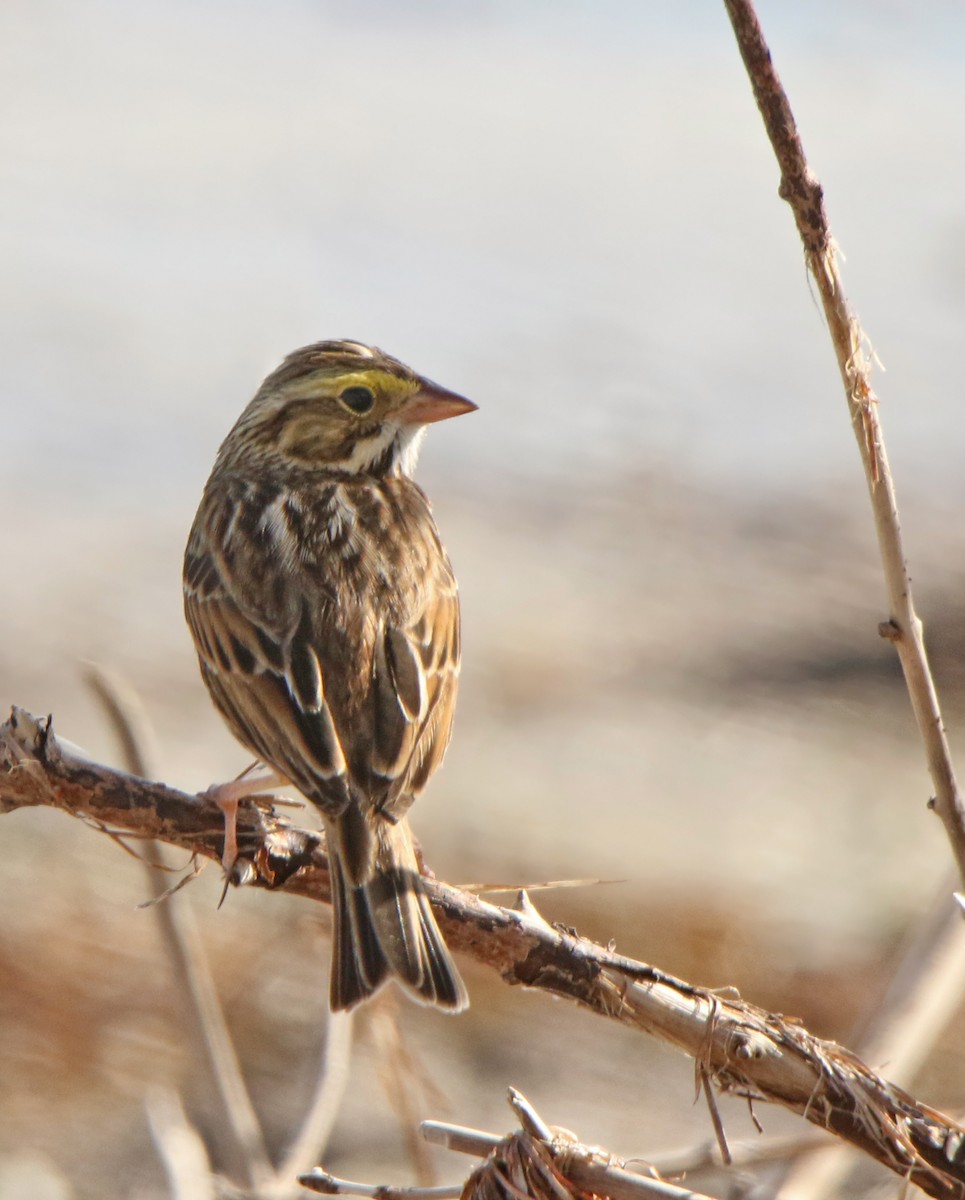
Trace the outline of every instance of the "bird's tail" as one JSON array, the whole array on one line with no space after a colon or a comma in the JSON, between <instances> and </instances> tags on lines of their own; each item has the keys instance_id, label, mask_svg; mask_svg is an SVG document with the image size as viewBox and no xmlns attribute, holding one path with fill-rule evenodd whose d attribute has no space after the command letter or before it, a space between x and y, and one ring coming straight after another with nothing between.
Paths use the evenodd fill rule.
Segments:
<instances>
[{"instance_id":1,"label":"bird's tail","mask_svg":"<svg viewBox=\"0 0 965 1200\"><path fill-rule=\"evenodd\" d=\"M393 824L379 816L369 816L354 806L340 817L325 820L332 884L334 938L330 1000L332 1011L351 1009L376 991L390 977L396 978L421 1002L457 1013L468 1005L468 995L435 921L416 861L411 835L405 819Z\"/></svg>"}]
</instances>

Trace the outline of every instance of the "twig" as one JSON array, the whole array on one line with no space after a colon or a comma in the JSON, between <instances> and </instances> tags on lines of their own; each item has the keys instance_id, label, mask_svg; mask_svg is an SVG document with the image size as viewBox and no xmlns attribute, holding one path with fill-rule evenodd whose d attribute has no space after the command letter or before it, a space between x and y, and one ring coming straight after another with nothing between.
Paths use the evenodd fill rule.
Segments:
<instances>
[{"instance_id":1,"label":"twig","mask_svg":"<svg viewBox=\"0 0 965 1200\"><path fill-rule=\"evenodd\" d=\"M711 1084L710 1077L702 1065L698 1065L698 1074L700 1085L700 1089L704 1096L707 1106L721 1159L725 1166L731 1166L733 1161L722 1119Z\"/></svg>"},{"instance_id":2,"label":"twig","mask_svg":"<svg viewBox=\"0 0 965 1200\"><path fill-rule=\"evenodd\" d=\"M891 610L890 619L879 627L880 634L896 644L915 716L925 745L926 756L936 795L930 803L943 821L961 877L965 879L965 810L956 782L904 556L895 492L886 454L877 401L871 386L868 341L846 299L819 182L809 169L790 106L774 66L751 0L724 0L761 115L781 171L780 196L790 204L804 248L806 261L821 298L867 480ZM873 1062L887 1061L892 1074L903 1082L934 1042L961 993L965 968L960 917L945 904L937 925L934 919L893 980L887 999L861 1043L862 1052ZM827 1195L848 1168L849 1156L839 1147L800 1162L787 1178L782 1193L798 1197Z\"/></svg>"},{"instance_id":3,"label":"twig","mask_svg":"<svg viewBox=\"0 0 965 1200\"><path fill-rule=\"evenodd\" d=\"M904 1085L910 1084L930 1054L935 1042L959 1008L965 991L965 931L959 910L949 896L950 887L944 886L905 949L877 1010L857 1038L864 1056L872 1063L887 1065L890 1074Z\"/></svg>"},{"instance_id":4,"label":"twig","mask_svg":"<svg viewBox=\"0 0 965 1200\"><path fill-rule=\"evenodd\" d=\"M277 1172L277 1180L281 1186L290 1189L292 1179L309 1169L323 1157L348 1081L353 1028L353 1013L329 1013L323 1054L314 1096L305 1119Z\"/></svg>"},{"instance_id":5,"label":"twig","mask_svg":"<svg viewBox=\"0 0 965 1200\"><path fill-rule=\"evenodd\" d=\"M589 1148L569 1135L550 1129L522 1093L510 1087L509 1104L523 1125L518 1133L502 1138L475 1130L432 1122L423 1122L422 1133L428 1142L487 1159L465 1186L464 1193L470 1200L489 1195L489 1190L478 1187L478 1176L491 1164L509 1175L515 1159L525 1166L528 1157L538 1169L519 1172L529 1185L548 1180L550 1187L502 1188L502 1194L552 1196L557 1200L580 1196L605 1196L617 1200L644 1200L653 1196L666 1200L702 1200L702 1194L666 1181L655 1175L645 1175L626 1170L625 1162L598 1148Z\"/></svg>"},{"instance_id":6,"label":"twig","mask_svg":"<svg viewBox=\"0 0 965 1200\"><path fill-rule=\"evenodd\" d=\"M406 1040L399 1020L400 998L395 990L381 992L367 1011L369 1036L378 1065L379 1079L389 1105L396 1119L414 1180L421 1186L430 1187L437 1181L434 1163L417 1131L418 1118L427 1099L441 1104L444 1099L416 1054Z\"/></svg>"},{"instance_id":7,"label":"twig","mask_svg":"<svg viewBox=\"0 0 965 1200\"><path fill-rule=\"evenodd\" d=\"M671 1178L711 1171L721 1171L722 1165L717 1140L626 1160L625 1165L631 1172L663 1178ZM808 1132L791 1136L742 1141L729 1146L733 1166L740 1168L783 1161L835 1142L826 1134ZM441 1146L454 1151L483 1157L497 1145L500 1139L497 1135L444 1122L424 1121L420 1126L423 1137L431 1144Z\"/></svg>"},{"instance_id":8,"label":"twig","mask_svg":"<svg viewBox=\"0 0 965 1200\"><path fill-rule=\"evenodd\" d=\"M501 1140L501 1136L472 1128L429 1120L421 1122L420 1131L427 1142L456 1152L483 1157L496 1148Z\"/></svg>"},{"instance_id":9,"label":"twig","mask_svg":"<svg viewBox=\"0 0 965 1200\"><path fill-rule=\"evenodd\" d=\"M825 209L821 185L808 166L790 105L775 68L751 0L724 0L758 106L781 172L779 195L790 204L804 248L806 262L821 298L867 480L890 607L890 619L879 626L879 633L895 643L914 714L924 743L927 762L936 795L930 803L945 825L961 878L965 881L965 805L959 792L942 721L935 685L928 663L920 621L914 607L911 584L905 560L896 498L879 418L878 400L871 386L867 339L846 298Z\"/></svg>"},{"instance_id":10,"label":"twig","mask_svg":"<svg viewBox=\"0 0 965 1200\"><path fill-rule=\"evenodd\" d=\"M807 1131L793 1135L766 1137L729 1143L732 1167L740 1169L761 1165L791 1161L820 1148L838 1143L828 1135L815 1131ZM694 1176L711 1171L720 1172L722 1165L717 1144L715 1140L691 1146L642 1156L640 1160L662 1177ZM627 1162L634 1169L638 1169L635 1159Z\"/></svg>"},{"instance_id":11,"label":"twig","mask_svg":"<svg viewBox=\"0 0 965 1200\"><path fill-rule=\"evenodd\" d=\"M890 1078L907 1087L960 1005L965 985L965 930L958 908L949 897L950 886L942 886L934 905L910 940L879 1005L855 1040L863 1058L873 1064L886 1064ZM786 1176L777 1194L800 1200L815 1200L833 1194L855 1164L855 1155L841 1142L824 1146L822 1150L799 1161Z\"/></svg>"},{"instance_id":12,"label":"twig","mask_svg":"<svg viewBox=\"0 0 965 1200\"><path fill-rule=\"evenodd\" d=\"M849 1050L811 1036L801 1025L724 993L698 987L546 923L530 905L514 910L498 907L429 878L425 884L450 946L495 969L507 984L537 988L569 999L601 1015L655 1035L700 1061L720 1090L781 1104L860 1147L866 1153L936 1197L965 1200L965 1128L878 1076ZM40 803L163 840L217 860L221 857L221 813L211 801L135 778L66 753L55 739L49 719L43 723L19 708L0 729L0 812ZM239 840L249 854L243 877L254 886L280 889L328 902L330 895L327 863L319 836L292 828L269 808L245 803L239 813Z\"/></svg>"},{"instance_id":13,"label":"twig","mask_svg":"<svg viewBox=\"0 0 965 1200\"><path fill-rule=\"evenodd\" d=\"M272 1172L261 1125L243 1077L234 1044L227 1026L196 922L183 905L171 904L172 897L154 908L179 988L179 996L188 1016L188 1026L198 1045L202 1062L206 1064L209 1091L213 1098L217 1115L210 1125L227 1150L230 1173L247 1187L257 1189L271 1180Z\"/></svg>"},{"instance_id":14,"label":"twig","mask_svg":"<svg viewBox=\"0 0 965 1200\"><path fill-rule=\"evenodd\" d=\"M149 778L159 761L156 735L138 694L122 677L93 661L83 663L83 680L100 704L120 747L122 765L129 773Z\"/></svg>"},{"instance_id":15,"label":"twig","mask_svg":"<svg viewBox=\"0 0 965 1200\"><path fill-rule=\"evenodd\" d=\"M340 1178L320 1169L299 1176L299 1182L311 1191L328 1195L346 1195L366 1197L372 1200L458 1200L463 1190L462 1185L450 1185L434 1187L395 1187L388 1185L370 1185Z\"/></svg>"},{"instance_id":16,"label":"twig","mask_svg":"<svg viewBox=\"0 0 965 1200\"><path fill-rule=\"evenodd\" d=\"M166 1089L160 1089L149 1095L146 1105L149 1129L165 1170L173 1200L214 1200L215 1194L212 1175L203 1141L188 1121L176 1093Z\"/></svg>"},{"instance_id":17,"label":"twig","mask_svg":"<svg viewBox=\"0 0 965 1200\"><path fill-rule=\"evenodd\" d=\"M148 840L142 848L147 882L154 896L153 912L173 971L178 999L205 1066L206 1083L217 1112L210 1126L230 1174L244 1186L255 1190L273 1177L262 1128L248 1092L218 997L206 954L190 906L173 901L159 874L165 865L158 841ZM84 679L100 702L119 741L127 769L138 776L147 774L156 755L154 735L137 695L123 681L94 662L86 665Z\"/></svg>"},{"instance_id":18,"label":"twig","mask_svg":"<svg viewBox=\"0 0 965 1200\"><path fill-rule=\"evenodd\" d=\"M158 873L165 866L158 842L147 840L143 852L147 878L154 897L153 910L179 987L178 992L207 1071L209 1089L221 1113L209 1124L231 1175L262 1198L290 1195L293 1179L320 1159L329 1138L348 1079L353 1023L351 1014L330 1014L315 1092L301 1126L277 1171L272 1170L261 1125L247 1089L190 905L170 903L174 889L164 888ZM85 665L84 679L103 707L118 741L125 768L134 775L146 776L157 757L155 736L137 694L120 678L94 662Z\"/></svg>"},{"instance_id":19,"label":"twig","mask_svg":"<svg viewBox=\"0 0 965 1200\"><path fill-rule=\"evenodd\" d=\"M709 1200L701 1194L666 1181L627 1171L623 1162L600 1150L584 1146L570 1136L551 1130L523 1095L511 1087L508 1101L523 1127L506 1138L460 1127L425 1121L421 1127L425 1140L484 1159L463 1186L455 1188L400 1188L368 1185L337 1178L321 1170L299 1178L308 1189L326 1194L365 1196L371 1200L452 1200L460 1195L467 1200L510 1200L589 1200L593 1197L608 1197L614 1200Z\"/></svg>"}]
</instances>

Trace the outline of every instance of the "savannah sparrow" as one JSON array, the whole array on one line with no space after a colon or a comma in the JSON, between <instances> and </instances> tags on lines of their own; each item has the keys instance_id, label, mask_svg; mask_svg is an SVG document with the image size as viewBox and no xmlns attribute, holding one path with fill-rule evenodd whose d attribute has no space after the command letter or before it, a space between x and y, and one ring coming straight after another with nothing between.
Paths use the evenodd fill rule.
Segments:
<instances>
[{"instance_id":1,"label":"savannah sparrow","mask_svg":"<svg viewBox=\"0 0 965 1200\"><path fill-rule=\"evenodd\" d=\"M334 918L331 1008L350 1009L394 976L423 1002L456 1011L467 1006L467 993L437 927L420 875L405 814L443 758L450 737L460 663L460 622L456 582L424 494L411 478L425 425L475 410L475 404L428 381L394 358L358 342L323 341L293 352L264 382L221 446L189 537L184 566L185 610L210 696L238 740L302 792L322 813L330 859Z\"/></svg>"}]
</instances>

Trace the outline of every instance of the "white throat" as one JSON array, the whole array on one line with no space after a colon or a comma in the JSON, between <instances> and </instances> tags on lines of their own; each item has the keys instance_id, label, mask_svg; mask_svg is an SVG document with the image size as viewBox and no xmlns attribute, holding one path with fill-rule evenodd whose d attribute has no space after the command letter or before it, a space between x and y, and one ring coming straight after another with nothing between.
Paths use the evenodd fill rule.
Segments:
<instances>
[{"instance_id":1,"label":"white throat","mask_svg":"<svg viewBox=\"0 0 965 1200\"><path fill-rule=\"evenodd\" d=\"M405 475L411 477L414 473L419 455L426 432L426 426L417 426L408 425L399 427L396 437L396 445L395 458L400 471Z\"/></svg>"},{"instance_id":2,"label":"white throat","mask_svg":"<svg viewBox=\"0 0 965 1200\"><path fill-rule=\"evenodd\" d=\"M370 437L357 442L350 458L340 465L350 473L364 473L390 455L390 470L395 469L407 476L411 476L415 469L419 452L426 430L425 426L396 424L392 422L387 422L378 432Z\"/></svg>"}]
</instances>

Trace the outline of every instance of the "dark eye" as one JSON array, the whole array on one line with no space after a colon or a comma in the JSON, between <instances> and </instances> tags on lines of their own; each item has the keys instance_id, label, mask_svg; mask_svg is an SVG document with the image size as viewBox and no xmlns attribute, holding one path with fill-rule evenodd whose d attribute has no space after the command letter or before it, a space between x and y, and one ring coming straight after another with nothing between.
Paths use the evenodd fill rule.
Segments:
<instances>
[{"instance_id":1,"label":"dark eye","mask_svg":"<svg viewBox=\"0 0 965 1200\"><path fill-rule=\"evenodd\" d=\"M365 415L371 411L375 402L375 396L372 390L364 386L352 386L344 390L339 396L340 402L352 412L358 415Z\"/></svg>"}]
</instances>

